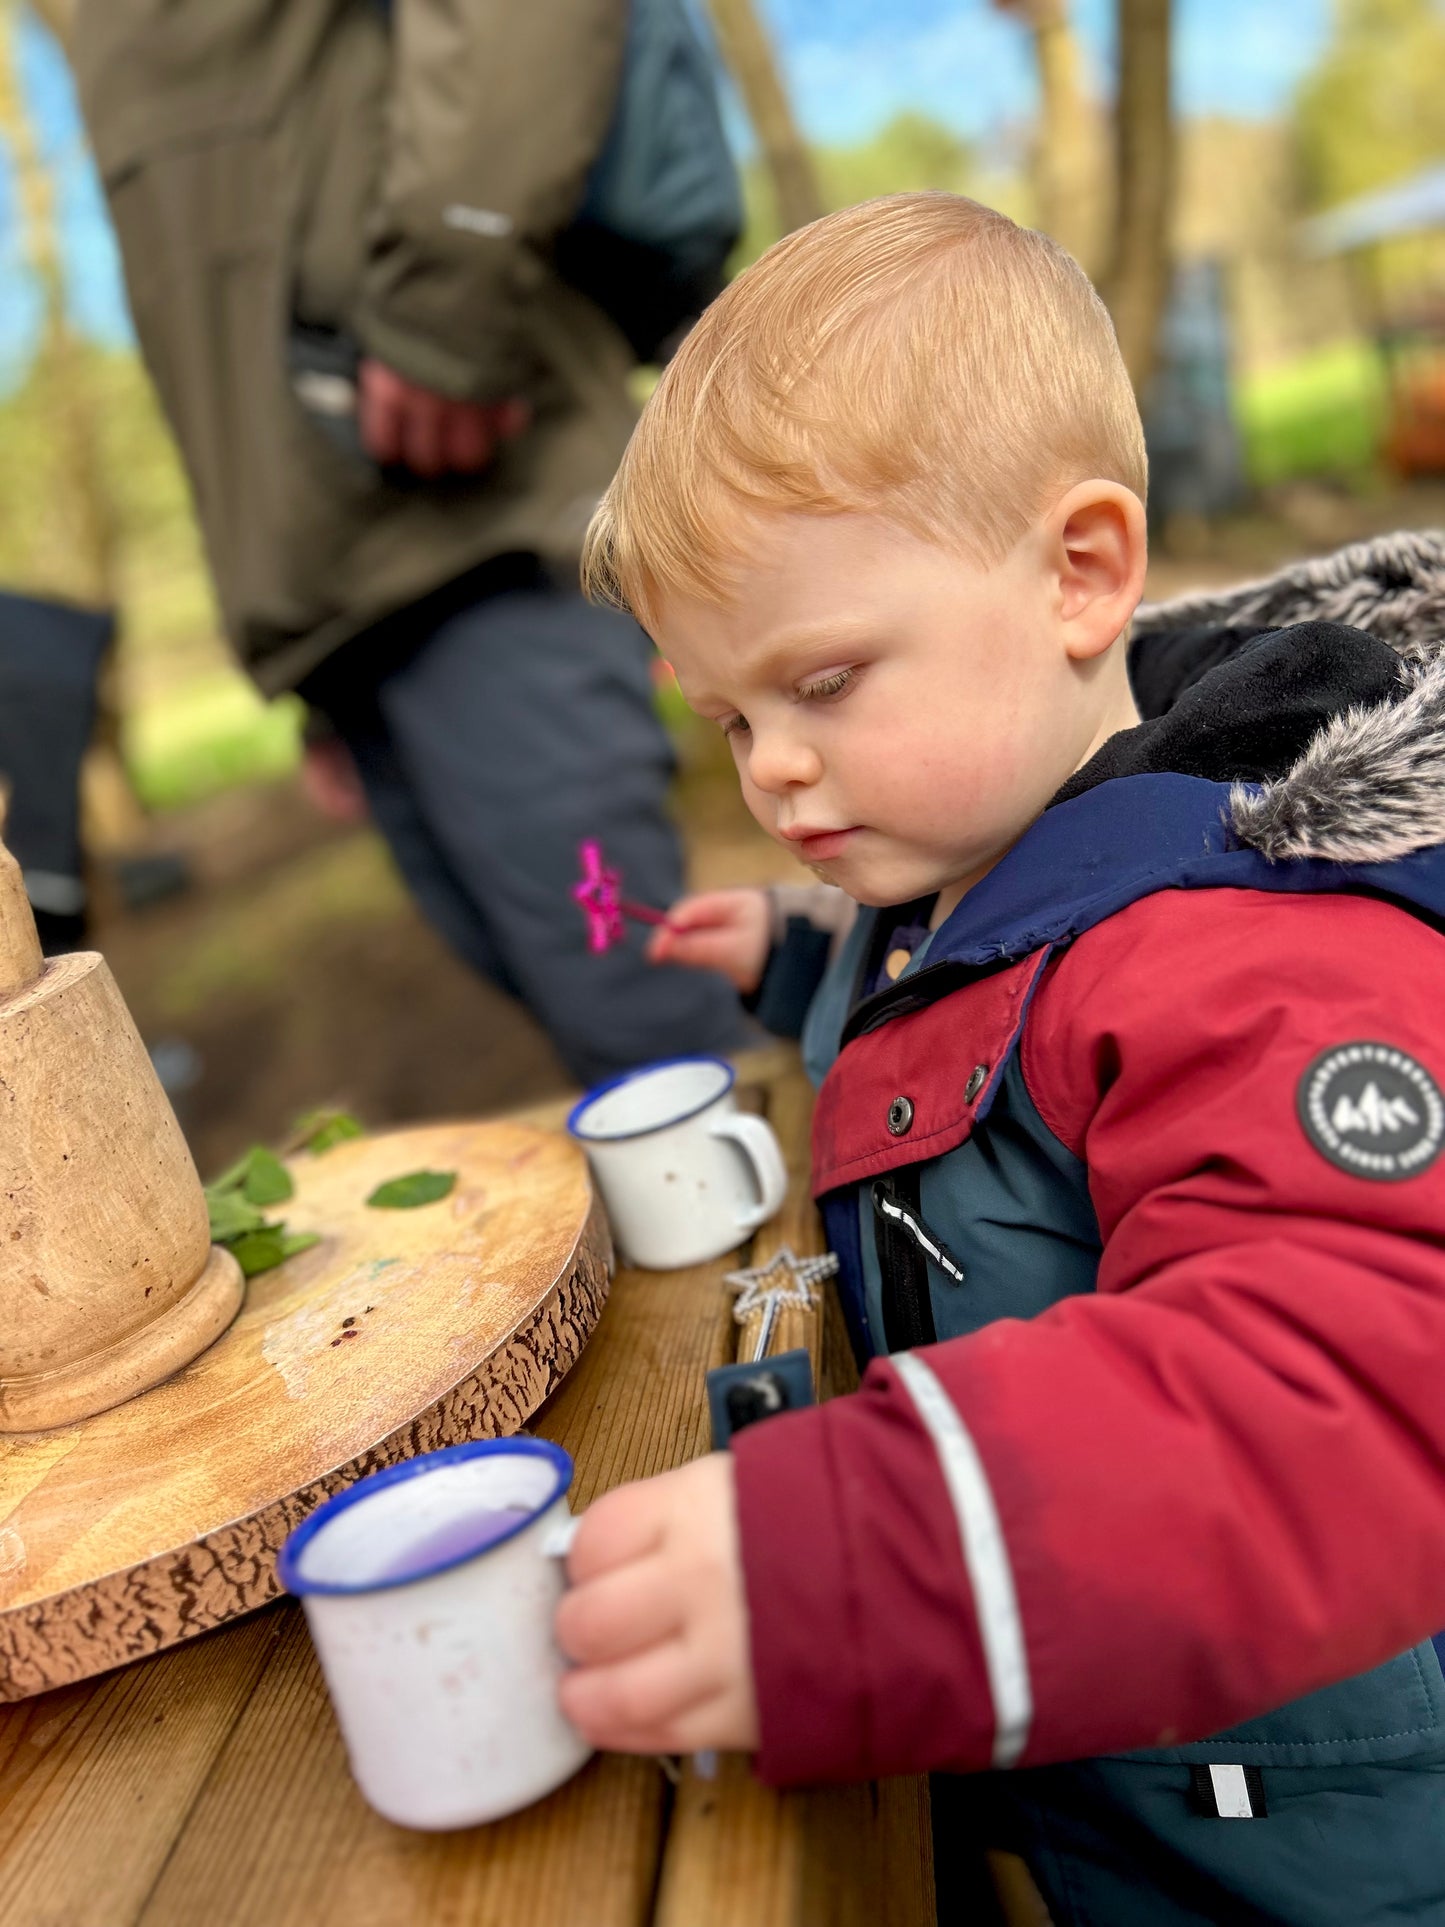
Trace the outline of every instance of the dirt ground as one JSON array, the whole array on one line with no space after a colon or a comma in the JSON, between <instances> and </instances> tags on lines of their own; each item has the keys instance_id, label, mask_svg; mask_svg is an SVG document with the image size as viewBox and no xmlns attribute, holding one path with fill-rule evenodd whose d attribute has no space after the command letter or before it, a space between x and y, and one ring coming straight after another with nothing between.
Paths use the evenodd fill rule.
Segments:
<instances>
[{"instance_id":1,"label":"dirt ground","mask_svg":"<svg viewBox=\"0 0 1445 1927\"><path fill-rule=\"evenodd\" d=\"M146 1041L155 1051L203 1173L210 1174L250 1141L279 1141L299 1112L333 1100L351 1106L373 1127L422 1117L496 1110L558 1092L567 1081L545 1037L523 1012L454 959L412 908L382 845L369 830L340 830L316 817L294 781L225 795L152 824L152 847L185 856L191 887L145 910L125 910L114 884L100 878L94 943L107 954ZM1151 569L1151 597L1241 580L1357 537L1395 527L1445 526L1445 485L1360 496L1297 486L1235 522L1171 530ZM708 725L685 732L677 800L694 888L802 875L743 812L721 740Z\"/></svg>"}]
</instances>

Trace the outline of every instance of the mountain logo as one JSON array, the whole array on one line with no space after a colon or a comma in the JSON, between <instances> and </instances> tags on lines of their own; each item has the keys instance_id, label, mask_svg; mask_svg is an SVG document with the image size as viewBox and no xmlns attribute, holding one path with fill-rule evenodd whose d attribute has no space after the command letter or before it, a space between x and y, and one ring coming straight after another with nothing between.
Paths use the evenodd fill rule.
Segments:
<instances>
[{"instance_id":1,"label":"mountain logo","mask_svg":"<svg viewBox=\"0 0 1445 1927\"><path fill-rule=\"evenodd\" d=\"M1420 1115L1404 1096L1384 1097L1373 1078L1366 1086L1358 1102L1353 1102L1348 1095L1341 1095L1334 1108L1331 1121L1336 1131L1344 1133L1367 1131L1377 1137L1383 1132L1398 1133L1408 1125L1420 1123Z\"/></svg>"},{"instance_id":2,"label":"mountain logo","mask_svg":"<svg viewBox=\"0 0 1445 1927\"><path fill-rule=\"evenodd\" d=\"M1445 1100L1434 1078L1415 1058L1391 1045L1362 1041L1342 1044L1323 1053L1308 1066L1298 1087L1298 1113L1307 1138L1324 1157L1340 1168L1362 1178L1388 1182L1410 1178L1427 1168L1445 1147Z\"/></svg>"}]
</instances>

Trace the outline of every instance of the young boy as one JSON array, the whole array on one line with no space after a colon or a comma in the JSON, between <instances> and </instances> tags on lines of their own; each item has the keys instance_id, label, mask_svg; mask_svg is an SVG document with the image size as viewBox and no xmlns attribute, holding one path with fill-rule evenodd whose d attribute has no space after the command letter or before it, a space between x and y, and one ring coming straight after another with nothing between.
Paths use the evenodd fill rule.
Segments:
<instances>
[{"instance_id":1,"label":"young boy","mask_svg":"<svg viewBox=\"0 0 1445 1927\"><path fill-rule=\"evenodd\" d=\"M875 1357L858 1395L749 1428L728 1452L607 1496L584 1517L558 1622L567 1714L601 1746L650 1751L748 1747L775 1784L942 1770L934 1827L1024 1854L1059 1927L1445 1922L1445 1693L1430 1635L1445 1624L1445 942L1445 655L1413 664L1361 631L1318 621L1210 646L1223 660L1141 724L1124 657L1145 568L1145 460L1137 411L1107 316L1080 270L1050 242L965 199L907 194L844 211L782 241L717 300L663 377L591 531L588 585L639 614L695 707L727 732L753 815L862 909L810 1010L804 1048L820 1078L813 1170L857 1343ZM764 899L746 891L686 904L659 952L758 980L769 937Z\"/></svg>"}]
</instances>

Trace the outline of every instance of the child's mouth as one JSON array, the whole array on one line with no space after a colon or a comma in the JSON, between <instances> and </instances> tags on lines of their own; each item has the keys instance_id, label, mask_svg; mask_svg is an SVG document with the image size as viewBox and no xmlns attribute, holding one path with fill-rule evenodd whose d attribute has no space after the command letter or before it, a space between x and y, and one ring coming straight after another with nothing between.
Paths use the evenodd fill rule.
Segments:
<instances>
[{"instance_id":1,"label":"child's mouth","mask_svg":"<svg viewBox=\"0 0 1445 1927\"><path fill-rule=\"evenodd\" d=\"M844 853L850 842L858 833L857 826L847 829L821 832L805 835L796 841L797 853L806 864L813 864L828 861Z\"/></svg>"}]
</instances>

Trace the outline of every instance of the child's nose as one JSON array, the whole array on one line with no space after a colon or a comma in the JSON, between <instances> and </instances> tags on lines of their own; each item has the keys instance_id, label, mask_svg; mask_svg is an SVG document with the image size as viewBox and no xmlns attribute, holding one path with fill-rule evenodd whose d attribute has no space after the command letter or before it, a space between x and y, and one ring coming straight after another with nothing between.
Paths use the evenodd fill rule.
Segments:
<instances>
[{"instance_id":1,"label":"child's nose","mask_svg":"<svg viewBox=\"0 0 1445 1927\"><path fill-rule=\"evenodd\" d=\"M811 746L794 738L785 730L755 735L749 754L748 774L755 787L768 794L779 794L793 787L805 787L817 782L821 775L821 760Z\"/></svg>"}]
</instances>

